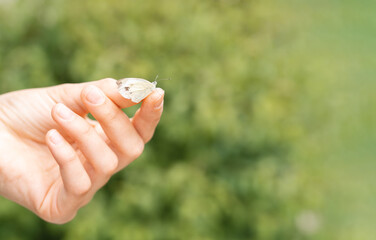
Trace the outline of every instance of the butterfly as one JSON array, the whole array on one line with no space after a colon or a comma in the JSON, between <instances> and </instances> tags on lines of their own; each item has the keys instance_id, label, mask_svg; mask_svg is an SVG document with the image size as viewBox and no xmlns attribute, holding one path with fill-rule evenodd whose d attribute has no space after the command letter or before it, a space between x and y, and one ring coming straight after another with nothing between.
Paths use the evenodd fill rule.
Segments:
<instances>
[{"instance_id":1,"label":"butterfly","mask_svg":"<svg viewBox=\"0 0 376 240\"><path fill-rule=\"evenodd\" d=\"M119 92L124 98L129 99L133 102L138 103L148 96L156 87L157 83L156 81L152 82L150 82L144 79L136 78L126 78L118 80L117 79L118 90Z\"/></svg>"}]
</instances>

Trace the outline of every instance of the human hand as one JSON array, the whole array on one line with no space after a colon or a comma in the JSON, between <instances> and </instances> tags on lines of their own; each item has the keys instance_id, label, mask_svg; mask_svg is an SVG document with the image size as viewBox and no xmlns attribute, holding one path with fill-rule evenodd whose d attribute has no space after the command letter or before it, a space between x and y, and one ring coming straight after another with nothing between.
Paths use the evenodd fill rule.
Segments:
<instances>
[{"instance_id":1,"label":"human hand","mask_svg":"<svg viewBox=\"0 0 376 240\"><path fill-rule=\"evenodd\" d=\"M150 140L159 121L163 110L163 101L164 93L162 89L157 89L144 100L141 107L131 120L120 109L136 104L118 94L116 81L111 78L97 81L79 84L65 84L47 88L23 90L0 95L0 194L5 197L29 209L45 220L54 223L64 223L73 219L79 209L90 201L94 195L109 179L113 174L122 169L138 157L143 152L144 144ZM90 120L86 115L90 112L97 121Z\"/></svg>"}]
</instances>

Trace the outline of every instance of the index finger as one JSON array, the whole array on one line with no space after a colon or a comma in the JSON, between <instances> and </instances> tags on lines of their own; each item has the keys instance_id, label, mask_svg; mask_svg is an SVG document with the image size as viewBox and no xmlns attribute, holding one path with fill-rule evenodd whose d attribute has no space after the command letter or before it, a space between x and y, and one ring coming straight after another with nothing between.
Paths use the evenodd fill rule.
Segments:
<instances>
[{"instance_id":1,"label":"index finger","mask_svg":"<svg viewBox=\"0 0 376 240\"><path fill-rule=\"evenodd\" d=\"M81 93L84 88L89 85L94 85L100 88L105 94L113 102L120 108L125 108L130 107L137 104L128 99L123 98L119 93L117 85L115 79L110 78L106 78L101 80L95 81L76 84L64 84L48 88L47 89L49 96L57 103L63 103L75 112L81 116L87 114L88 112L86 108L81 99Z\"/></svg>"}]
</instances>

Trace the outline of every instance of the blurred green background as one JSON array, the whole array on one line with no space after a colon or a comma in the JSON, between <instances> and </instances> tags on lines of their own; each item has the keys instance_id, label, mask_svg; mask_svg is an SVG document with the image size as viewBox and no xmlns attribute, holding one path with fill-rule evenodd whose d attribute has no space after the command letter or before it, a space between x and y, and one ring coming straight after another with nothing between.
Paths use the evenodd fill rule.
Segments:
<instances>
[{"instance_id":1,"label":"blurred green background","mask_svg":"<svg viewBox=\"0 0 376 240\"><path fill-rule=\"evenodd\" d=\"M166 92L164 116L152 141L148 144L142 157L114 177L77 216L72 222L64 225L53 225L44 222L25 209L5 199L0 199L0 239L241 239L374 239L376 231L375 151L376 135L374 107L376 100L374 96L375 83L376 2L368 0L361 1L235 0L135 1L113 0L74 1L70 0L0 0L0 93L21 89L97 80L103 78L139 77L153 80L156 75L172 80L158 82ZM125 111L130 115L135 112L133 108Z\"/></svg>"}]
</instances>

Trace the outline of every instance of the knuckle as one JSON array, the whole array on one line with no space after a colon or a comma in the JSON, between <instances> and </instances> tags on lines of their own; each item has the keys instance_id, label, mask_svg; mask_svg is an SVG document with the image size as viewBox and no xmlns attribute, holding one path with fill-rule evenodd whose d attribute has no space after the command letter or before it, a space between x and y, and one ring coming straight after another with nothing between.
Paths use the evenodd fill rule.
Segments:
<instances>
[{"instance_id":1,"label":"knuckle","mask_svg":"<svg viewBox=\"0 0 376 240\"><path fill-rule=\"evenodd\" d=\"M80 133L79 135L82 136L86 136L91 134L93 129L91 128L93 127L87 124L86 124L81 128Z\"/></svg>"},{"instance_id":2,"label":"knuckle","mask_svg":"<svg viewBox=\"0 0 376 240\"><path fill-rule=\"evenodd\" d=\"M150 121L153 125L157 125L159 123L161 116L161 112L156 112L155 115L154 113L150 119Z\"/></svg>"},{"instance_id":3,"label":"knuckle","mask_svg":"<svg viewBox=\"0 0 376 240\"><path fill-rule=\"evenodd\" d=\"M118 110L111 107L110 105L106 104L105 105L100 107L97 111L97 114L94 116L98 119L97 120L101 121L110 122L114 121L119 118L119 112Z\"/></svg>"},{"instance_id":4,"label":"knuckle","mask_svg":"<svg viewBox=\"0 0 376 240\"><path fill-rule=\"evenodd\" d=\"M118 160L116 156L114 155L112 156L107 158L105 162L101 168L100 168L103 174L106 175L110 175L114 174L118 166Z\"/></svg>"},{"instance_id":5,"label":"knuckle","mask_svg":"<svg viewBox=\"0 0 376 240\"><path fill-rule=\"evenodd\" d=\"M140 142L134 145L133 148L130 149L128 155L133 159L138 159L136 158L140 157L144 150L144 146L143 141L141 144L141 140Z\"/></svg>"},{"instance_id":6,"label":"knuckle","mask_svg":"<svg viewBox=\"0 0 376 240\"><path fill-rule=\"evenodd\" d=\"M63 93L64 97L65 97L71 96L71 93L72 87L75 85L71 83L65 83L60 85L62 90L63 90Z\"/></svg>"},{"instance_id":7,"label":"knuckle","mask_svg":"<svg viewBox=\"0 0 376 240\"><path fill-rule=\"evenodd\" d=\"M90 190L92 185L89 179L88 180L82 181L78 184L72 189L71 190L72 194L76 195L77 196L82 196L87 194Z\"/></svg>"},{"instance_id":8,"label":"knuckle","mask_svg":"<svg viewBox=\"0 0 376 240\"><path fill-rule=\"evenodd\" d=\"M109 108L105 111L104 112L103 116L105 116L106 120L110 122L115 121L118 117L119 116L117 111L112 110L112 109Z\"/></svg>"},{"instance_id":9,"label":"knuckle","mask_svg":"<svg viewBox=\"0 0 376 240\"><path fill-rule=\"evenodd\" d=\"M63 164L69 164L73 162L77 159L77 157L76 153L72 151L68 151L65 156L63 162Z\"/></svg>"}]
</instances>

